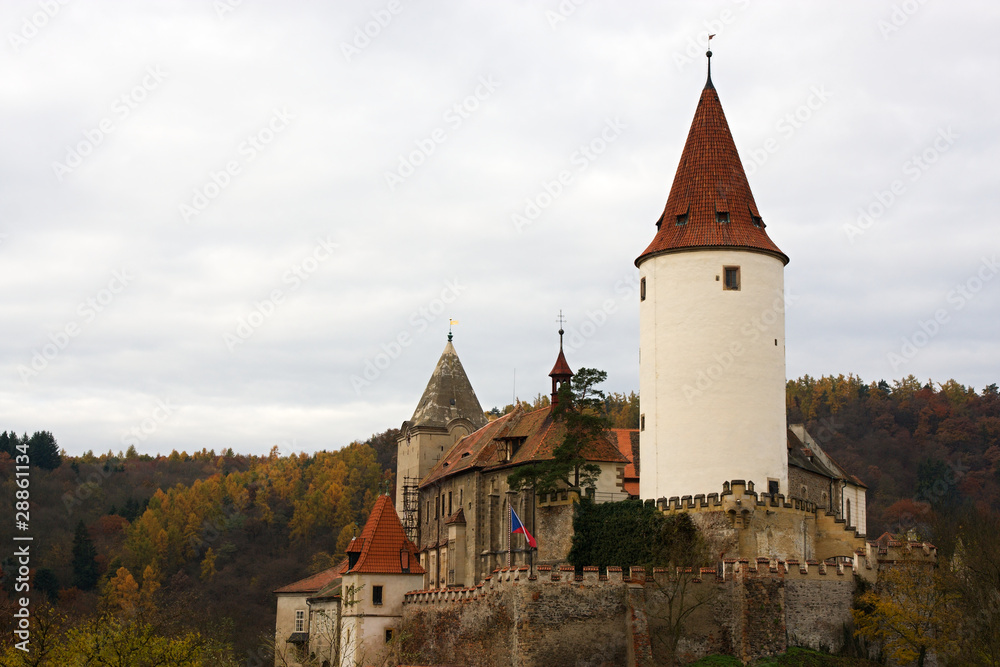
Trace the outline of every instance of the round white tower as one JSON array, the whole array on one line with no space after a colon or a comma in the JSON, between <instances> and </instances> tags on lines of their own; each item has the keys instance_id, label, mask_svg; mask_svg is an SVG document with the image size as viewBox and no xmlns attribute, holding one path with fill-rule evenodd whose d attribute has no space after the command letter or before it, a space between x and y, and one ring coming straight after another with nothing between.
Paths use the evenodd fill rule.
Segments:
<instances>
[{"instance_id":1,"label":"round white tower","mask_svg":"<svg viewBox=\"0 0 1000 667\"><path fill-rule=\"evenodd\" d=\"M640 274L640 496L645 499L721 492L724 482L739 479L754 482L757 491L788 493L785 393L783 269L789 258L767 236L711 78L709 73L654 240L636 261Z\"/></svg>"}]
</instances>

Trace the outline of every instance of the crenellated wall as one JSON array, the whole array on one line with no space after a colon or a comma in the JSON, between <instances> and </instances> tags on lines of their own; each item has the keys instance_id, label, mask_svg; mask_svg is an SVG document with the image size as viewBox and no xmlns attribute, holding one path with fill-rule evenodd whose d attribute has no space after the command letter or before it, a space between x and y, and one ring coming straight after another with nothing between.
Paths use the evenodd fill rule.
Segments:
<instances>
[{"instance_id":1,"label":"crenellated wall","mask_svg":"<svg viewBox=\"0 0 1000 667\"><path fill-rule=\"evenodd\" d=\"M850 557L865 546L865 538L834 513L810 501L778 494L756 493L753 481L734 480L723 484L722 492L660 499L655 502L660 511L669 514L683 512L689 514L712 545L715 552L727 557L761 557L806 560L823 560L836 557Z\"/></svg>"},{"instance_id":2,"label":"crenellated wall","mask_svg":"<svg viewBox=\"0 0 1000 667\"><path fill-rule=\"evenodd\" d=\"M570 565L540 566L532 572L526 567L498 570L476 587L409 592L404 598L404 648L417 662L493 666L625 665L643 663L664 664L668 645L664 640L671 622L666 593L676 597L678 582L684 582L681 596L692 609L676 654L686 663L716 653L735 655L746 661L785 651L790 645L837 651L842 646L855 586L854 574L878 567L878 562L861 551L852 560L810 561L768 559L726 559L714 567L678 571L680 577L660 568L648 573L642 568L609 567L604 575L595 567L585 567L579 574Z\"/></svg>"}]
</instances>

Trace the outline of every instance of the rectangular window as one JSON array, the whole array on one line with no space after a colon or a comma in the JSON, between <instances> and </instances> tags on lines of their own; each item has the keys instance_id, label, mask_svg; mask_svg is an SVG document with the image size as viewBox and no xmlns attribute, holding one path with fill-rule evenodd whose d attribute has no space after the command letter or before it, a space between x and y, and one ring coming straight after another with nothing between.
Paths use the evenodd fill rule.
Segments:
<instances>
[{"instance_id":1,"label":"rectangular window","mask_svg":"<svg viewBox=\"0 0 1000 667\"><path fill-rule=\"evenodd\" d=\"M372 601L373 605L380 606L383 604L383 586L379 585L374 585L372 588Z\"/></svg>"},{"instance_id":2,"label":"rectangular window","mask_svg":"<svg viewBox=\"0 0 1000 667\"><path fill-rule=\"evenodd\" d=\"M385 630L384 635L385 639L385 643L389 643L393 640L394 633L393 629L389 628Z\"/></svg>"},{"instance_id":3,"label":"rectangular window","mask_svg":"<svg viewBox=\"0 0 1000 667\"><path fill-rule=\"evenodd\" d=\"M770 479L768 481L768 492L771 496L775 496L779 494L779 484L778 480Z\"/></svg>"},{"instance_id":4,"label":"rectangular window","mask_svg":"<svg viewBox=\"0 0 1000 667\"><path fill-rule=\"evenodd\" d=\"M685 214L677 215L676 220L676 226L682 226L686 225L688 221L688 216L686 212Z\"/></svg>"},{"instance_id":5,"label":"rectangular window","mask_svg":"<svg viewBox=\"0 0 1000 667\"><path fill-rule=\"evenodd\" d=\"M459 507L461 508L463 504L464 500L464 488L460 488L459 493Z\"/></svg>"},{"instance_id":6,"label":"rectangular window","mask_svg":"<svg viewBox=\"0 0 1000 667\"><path fill-rule=\"evenodd\" d=\"M448 516L451 516L452 512L452 493L450 490L448 493Z\"/></svg>"},{"instance_id":7,"label":"rectangular window","mask_svg":"<svg viewBox=\"0 0 1000 667\"><path fill-rule=\"evenodd\" d=\"M646 297L646 278L642 277L640 280L640 301L644 301Z\"/></svg>"},{"instance_id":8,"label":"rectangular window","mask_svg":"<svg viewBox=\"0 0 1000 667\"><path fill-rule=\"evenodd\" d=\"M640 431L644 431L645 427L645 415L641 413L640 418Z\"/></svg>"},{"instance_id":9,"label":"rectangular window","mask_svg":"<svg viewBox=\"0 0 1000 667\"><path fill-rule=\"evenodd\" d=\"M730 221L728 212L716 212L716 221L721 224L725 224Z\"/></svg>"},{"instance_id":10,"label":"rectangular window","mask_svg":"<svg viewBox=\"0 0 1000 667\"><path fill-rule=\"evenodd\" d=\"M740 271L740 267L736 266L726 266L724 269L724 290L733 291L737 291L741 289Z\"/></svg>"},{"instance_id":11,"label":"rectangular window","mask_svg":"<svg viewBox=\"0 0 1000 667\"><path fill-rule=\"evenodd\" d=\"M439 517L440 513L440 497L436 496L435 497L435 513L434 515L436 520Z\"/></svg>"},{"instance_id":12,"label":"rectangular window","mask_svg":"<svg viewBox=\"0 0 1000 667\"><path fill-rule=\"evenodd\" d=\"M296 610L295 612L294 631L297 632L305 632L305 610Z\"/></svg>"}]
</instances>

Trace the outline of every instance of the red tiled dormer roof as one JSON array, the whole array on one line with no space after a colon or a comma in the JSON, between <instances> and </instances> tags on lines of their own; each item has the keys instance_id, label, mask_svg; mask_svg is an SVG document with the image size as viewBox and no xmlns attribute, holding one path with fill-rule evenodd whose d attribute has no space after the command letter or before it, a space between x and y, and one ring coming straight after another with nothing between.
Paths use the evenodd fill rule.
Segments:
<instances>
[{"instance_id":1,"label":"red tiled dormer roof","mask_svg":"<svg viewBox=\"0 0 1000 667\"><path fill-rule=\"evenodd\" d=\"M432 469L420 484L422 488L442 479L473 468L485 470L510 467L552 458L554 449L561 443L565 434L564 424L553 419L550 406L526 413L519 407L458 441ZM587 461L625 463L630 460L619 452L615 435L609 430L605 436L587 444L581 453ZM503 458L510 444L516 444L516 451L510 459Z\"/></svg>"},{"instance_id":2,"label":"red tiled dormer roof","mask_svg":"<svg viewBox=\"0 0 1000 667\"><path fill-rule=\"evenodd\" d=\"M277 593L296 593L311 594L316 593L329 585L341 577L343 573L347 568L348 561L345 557L338 565L277 589L272 592Z\"/></svg>"},{"instance_id":3,"label":"red tiled dormer roof","mask_svg":"<svg viewBox=\"0 0 1000 667\"><path fill-rule=\"evenodd\" d=\"M636 266L653 255L705 248L740 248L774 255L787 265L789 259L768 236L756 205L716 90L709 77L700 99L662 216L657 223L658 230L653 240L636 261ZM728 213L728 222L719 222L717 213Z\"/></svg>"},{"instance_id":4,"label":"red tiled dormer roof","mask_svg":"<svg viewBox=\"0 0 1000 667\"><path fill-rule=\"evenodd\" d=\"M379 574L424 574L425 570L419 565L416 546L407 539L390 498L383 494L378 498L360 535L352 540L346 551L349 561L355 564L346 571L346 574L366 573Z\"/></svg>"}]
</instances>

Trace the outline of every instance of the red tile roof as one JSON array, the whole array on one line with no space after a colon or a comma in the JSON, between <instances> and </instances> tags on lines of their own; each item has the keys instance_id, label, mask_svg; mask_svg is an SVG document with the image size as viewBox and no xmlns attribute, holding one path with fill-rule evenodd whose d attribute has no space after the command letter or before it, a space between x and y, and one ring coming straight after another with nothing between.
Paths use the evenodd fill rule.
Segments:
<instances>
[{"instance_id":1,"label":"red tile roof","mask_svg":"<svg viewBox=\"0 0 1000 667\"><path fill-rule=\"evenodd\" d=\"M346 558L337 565L283 587L274 590L273 593L302 593L309 594L318 592L342 576L348 562Z\"/></svg>"},{"instance_id":2,"label":"red tile roof","mask_svg":"<svg viewBox=\"0 0 1000 667\"><path fill-rule=\"evenodd\" d=\"M561 422L556 422L551 415L551 406L527 412L519 406L513 411L497 419L457 442L431 470L421 483L422 487L464 471L475 468L486 470L501 468L552 458L554 449L561 443L566 430ZM591 442L582 453L587 460L597 462L626 462L630 460L619 452L614 434L609 431L607 438ZM508 442L520 443L513 457L509 461L502 458Z\"/></svg>"},{"instance_id":3,"label":"red tile roof","mask_svg":"<svg viewBox=\"0 0 1000 667\"><path fill-rule=\"evenodd\" d=\"M420 566L415 545L407 539L390 498L386 494L378 498L360 535L352 540L346 551L349 559L354 561L354 566L349 568L346 573L411 574L424 574L425 570Z\"/></svg>"},{"instance_id":4,"label":"red tile roof","mask_svg":"<svg viewBox=\"0 0 1000 667\"><path fill-rule=\"evenodd\" d=\"M625 492L634 496L639 496L639 474L636 469L635 463L638 458L638 429L612 429L616 444L621 454L628 459L629 463L625 466L623 485Z\"/></svg>"},{"instance_id":5,"label":"red tile roof","mask_svg":"<svg viewBox=\"0 0 1000 667\"><path fill-rule=\"evenodd\" d=\"M561 344L560 345L560 350L555 364L549 376L554 378L565 377L571 377L573 373L567 362L563 352Z\"/></svg>"},{"instance_id":6,"label":"red tile roof","mask_svg":"<svg viewBox=\"0 0 1000 667\"><path fill-rule=\"evenodd\" d=\"M768 236L756 205L716 90L709 79L702 93L673 182L663 214L657 224L658 230L653 240L636 261L637 265L652 255L706 247L728 247L750 249L774 255L787 264L788 258ZM728 213L729 222L717 222L716 213ZM686 224L678 224L680 216L686 216Z\"/></svg>"}]
</instances>

